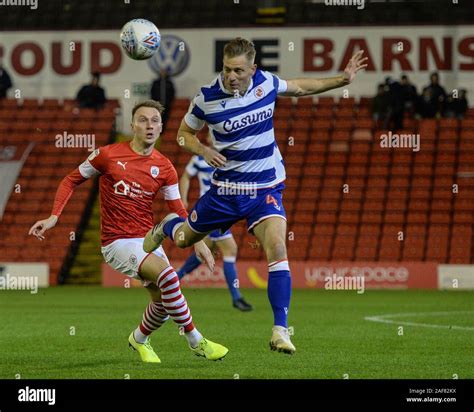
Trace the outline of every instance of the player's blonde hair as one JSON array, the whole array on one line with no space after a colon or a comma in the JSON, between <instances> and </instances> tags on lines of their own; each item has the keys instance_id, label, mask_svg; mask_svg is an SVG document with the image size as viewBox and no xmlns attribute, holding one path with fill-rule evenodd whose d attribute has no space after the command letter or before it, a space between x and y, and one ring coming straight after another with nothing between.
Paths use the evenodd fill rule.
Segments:
<instances>
[{"instance_id":1,"label":"player's blonde hair","mask_svg":"<svg viewBox=\"0 0 474 412\"><path fill-rule=\"evenodd\" d=\"M158 110L160 114L161 115L162 115L165 109L163 105L158 101L152 100L146 100L135 105L132 110L132 119L133 119L136 112L139 108L143 107L154 108Z\"/></svg>"},{"instance_id":2,"label":"player's blonde hair","mask_svg":"<svg viewBox=\"0 0 474 412\"><path fill-rule=\"evenodd\" d=\"M250 41L240 37L237 37L227 43L224 47L224 56L231 58L243 55L246 55L247 59L251 62L253 62L256 56L256 52L254 44Z\"/></svg>"}]
</instances>

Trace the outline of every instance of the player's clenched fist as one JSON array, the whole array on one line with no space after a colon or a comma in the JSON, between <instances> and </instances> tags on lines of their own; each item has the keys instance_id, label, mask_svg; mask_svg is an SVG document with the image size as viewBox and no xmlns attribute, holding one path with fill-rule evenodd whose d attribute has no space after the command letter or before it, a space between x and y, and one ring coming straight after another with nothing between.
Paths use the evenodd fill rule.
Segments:
<instances>
[{"instance_id":1,"label":"player's clenched fist","mask_svg":"<svg viewBox=\"0 0 474 412\"><path fill-rule=\"evenodd\" d=\"M45 231L50 229L54 227L56 224L58 219L57 216L51 215L50 217L46 219L40 220L33 224L29 231L29 235L33 235L35 236L40 240L44 240L44 236L43 235Z\"/></svg>"}]
</instances>

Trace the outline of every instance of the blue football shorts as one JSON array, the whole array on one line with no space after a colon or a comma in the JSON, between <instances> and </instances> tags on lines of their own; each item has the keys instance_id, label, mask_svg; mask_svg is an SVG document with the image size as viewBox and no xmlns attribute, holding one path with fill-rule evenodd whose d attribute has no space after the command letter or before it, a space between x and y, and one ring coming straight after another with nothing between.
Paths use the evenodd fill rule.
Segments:
<instances>
[{"instance_id":1,"label":"blue football shorts","mask_svg":"<svg viewBox=\"0 0 474 412\"><path fill-rule=\"evenodd\" d=\"M235 223L242 219L246 219L247 223L247 229L250 233L256 225L267 218L274 216L282 218L286 220L286 215L282 200L282 192L285 186L281 183L273 187L256 190L254 194L222 194L223 190L215 185L211 185L210 189L199 199L190 213L188 219L188 223L193 231L200 233L207 233L219 230L222 235Z\"/></svg>"}]
</instances>

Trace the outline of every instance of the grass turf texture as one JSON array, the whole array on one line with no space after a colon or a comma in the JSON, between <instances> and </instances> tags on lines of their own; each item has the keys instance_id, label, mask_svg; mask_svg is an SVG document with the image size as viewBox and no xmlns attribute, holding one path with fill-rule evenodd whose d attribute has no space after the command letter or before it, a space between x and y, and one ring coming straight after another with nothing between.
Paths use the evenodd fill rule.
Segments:
<instances>
[{"instance_id":1,"label":"grass turf texture","mask_svg":"<svg viewBox=\"0 0 474 412\"><path fill-rule=\"evenodd\" d=\"M474 330L444 329L404 326L403 336L399 335L398 325L364 321L365 316L400 313L456 311L473 311L469 313L437 316L424 315L392 318L401 321L474 327L474 292L408 291L366 291L362 296L353 291L293 290L290 324L294 329L293 341L298 351L293 356L270 352L268 342L271 334L272 316L265 290L243 290L243 296L254 305L254 312L243 313L232 308L227 290L205 289L184 289L195 323L205 336L228 347L230 351L223 361L211 362L193 355L171 319L152 336L152 345L162 360L161 364L143 364L137 354L128 348L127 336L139 323L149 295L141 289L105 289L98 287L77 287L67 286L39 290L38 294L22 291L0 291L0 378L14 379L18 373L24 379L100 378L129 379L258 378L305 378L342 379L345 373L350 378L451 379L455 373L460 378L474 378L474 360L472 353Z\"/></svg>"}]
</instances>

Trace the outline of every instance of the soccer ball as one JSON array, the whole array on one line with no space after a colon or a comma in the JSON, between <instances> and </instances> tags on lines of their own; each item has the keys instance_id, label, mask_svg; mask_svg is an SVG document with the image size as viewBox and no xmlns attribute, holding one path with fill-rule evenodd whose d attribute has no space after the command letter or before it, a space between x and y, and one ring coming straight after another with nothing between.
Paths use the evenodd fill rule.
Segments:
<instances>
[{"instance_id":1,"label":"soccer ball","mask_svg":"<svg viewBox=\"0 0 474 412\"><path fill-rule=\"evenodd\" d=\"M133 19L125 24L122 29L120 35L122 48L129 57L135 60L144 60L153 56L159 48L161 40L160 32L156 26L151 22L145 19Z\"/></svg>"}]
</instances>

